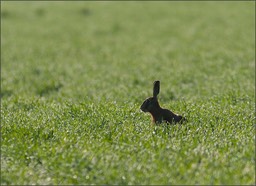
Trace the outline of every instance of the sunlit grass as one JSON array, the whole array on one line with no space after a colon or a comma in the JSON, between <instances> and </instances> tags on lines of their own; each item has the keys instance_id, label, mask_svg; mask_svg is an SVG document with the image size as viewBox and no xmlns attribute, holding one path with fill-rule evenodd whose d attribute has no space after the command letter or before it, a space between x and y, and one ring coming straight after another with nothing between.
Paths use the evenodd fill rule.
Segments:
<instances>
[{"instance_id":1,"label":"sunlit grass","mask_svg":"<svg viewBox=\"0 0 256 186\"><path fill-rule=\"evenodd\" d=\"M254 136L255 132L255 37L254 2L110 2L2 2L1 17L1 45L2 49L1 64L1 184L166 184L253 184L255 180ZM189 121L183 125L163 126L158 127L152 126L150 116L138 110L144 99L152 95L152 85L155 80L161 80L159 100L163 107L185 116Z\"/></svg>"}]
</instances>

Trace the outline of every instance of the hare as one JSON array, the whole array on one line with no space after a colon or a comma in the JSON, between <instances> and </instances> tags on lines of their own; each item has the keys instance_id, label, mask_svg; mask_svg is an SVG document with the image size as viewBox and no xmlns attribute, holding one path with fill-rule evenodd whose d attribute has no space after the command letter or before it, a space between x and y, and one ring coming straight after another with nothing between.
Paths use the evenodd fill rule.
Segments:
<instances>
[{"instance_id":1,"label":"hare","mask_svg":"<svg viewBox=\"0 0 256 186\"><path fill-rule=\"evenodd\" d=\"M153 97L147 98L143 103L140 108L143 112L148 112L151 114L153 122L158 124L164 121L165 122L167 122L171 124L180 122L180 123L185 120L185 118L179 115L178 115L167 109L164 109L160 107L157 96L159 94L160 90L160 81L155 81L153 87Z\"/></svg>"}]
</instances>

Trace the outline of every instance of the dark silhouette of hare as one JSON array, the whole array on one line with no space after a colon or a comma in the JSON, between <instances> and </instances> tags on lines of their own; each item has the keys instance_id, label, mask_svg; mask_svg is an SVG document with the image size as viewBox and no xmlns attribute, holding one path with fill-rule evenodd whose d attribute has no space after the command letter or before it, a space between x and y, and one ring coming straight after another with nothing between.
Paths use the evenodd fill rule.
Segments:
<instances>
[{"instance_id":1,"label":"dark silhouette of hare","mask_svg":"<svg viewBox=\"0 0 256 186\"><path fill-rule=\"evenodd\" d=\"M185 119L185 118L179 115L178 115L167 109L164 109L160 107L157 96L159 94L160 90L160 81L155 81L153 87L153 97L150 97L146 99L143 103L140 108L143 112L148 112L151 114L153 122L158 124L163 122L167 122L171 124L176 123L181 123L186 120Z\"/></svg>"}]
</instances>

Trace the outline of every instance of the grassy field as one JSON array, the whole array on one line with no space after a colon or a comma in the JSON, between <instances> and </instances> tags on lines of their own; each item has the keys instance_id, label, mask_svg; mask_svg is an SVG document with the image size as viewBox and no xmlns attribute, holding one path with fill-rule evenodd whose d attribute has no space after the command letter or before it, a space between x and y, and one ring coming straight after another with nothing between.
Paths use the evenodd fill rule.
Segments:
<instances>
[{"instance_id":1,"label":"grassy field","mask_svg":"<svg viewBox=\"0 0 256 186\"><path fill-rule=\"evenodd\" d=\"M161 185L180 184L255 184L255 7L255 2L51 2L1 2L1 184L14 184L18 185L45 184L157 184ZM152 85L155 80L161 80L160 105L186 117L188 121L182 125L168 126L164 124L158 127L151 125L150 116L138 110L144 99L152 95Z\"/></svg>"}]
</instances>

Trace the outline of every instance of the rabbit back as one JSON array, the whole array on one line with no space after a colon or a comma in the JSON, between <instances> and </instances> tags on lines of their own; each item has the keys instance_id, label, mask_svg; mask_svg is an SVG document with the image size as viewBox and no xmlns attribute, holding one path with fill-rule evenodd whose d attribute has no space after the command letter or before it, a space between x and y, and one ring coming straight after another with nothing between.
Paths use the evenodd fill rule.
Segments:
<instances>
[{"instance_id":1,"label":"rabbit back","mask_svg":"<svg viewBox=\"0 0 256 186\"><path fill-rule=\"evenodd\" d=\"M167 109L162 109L163 120L164 120L170 123L170 124L175 123L181 122L183 119L183 117L174 113L171 111Z\"/></svg>"}]
</instances>

